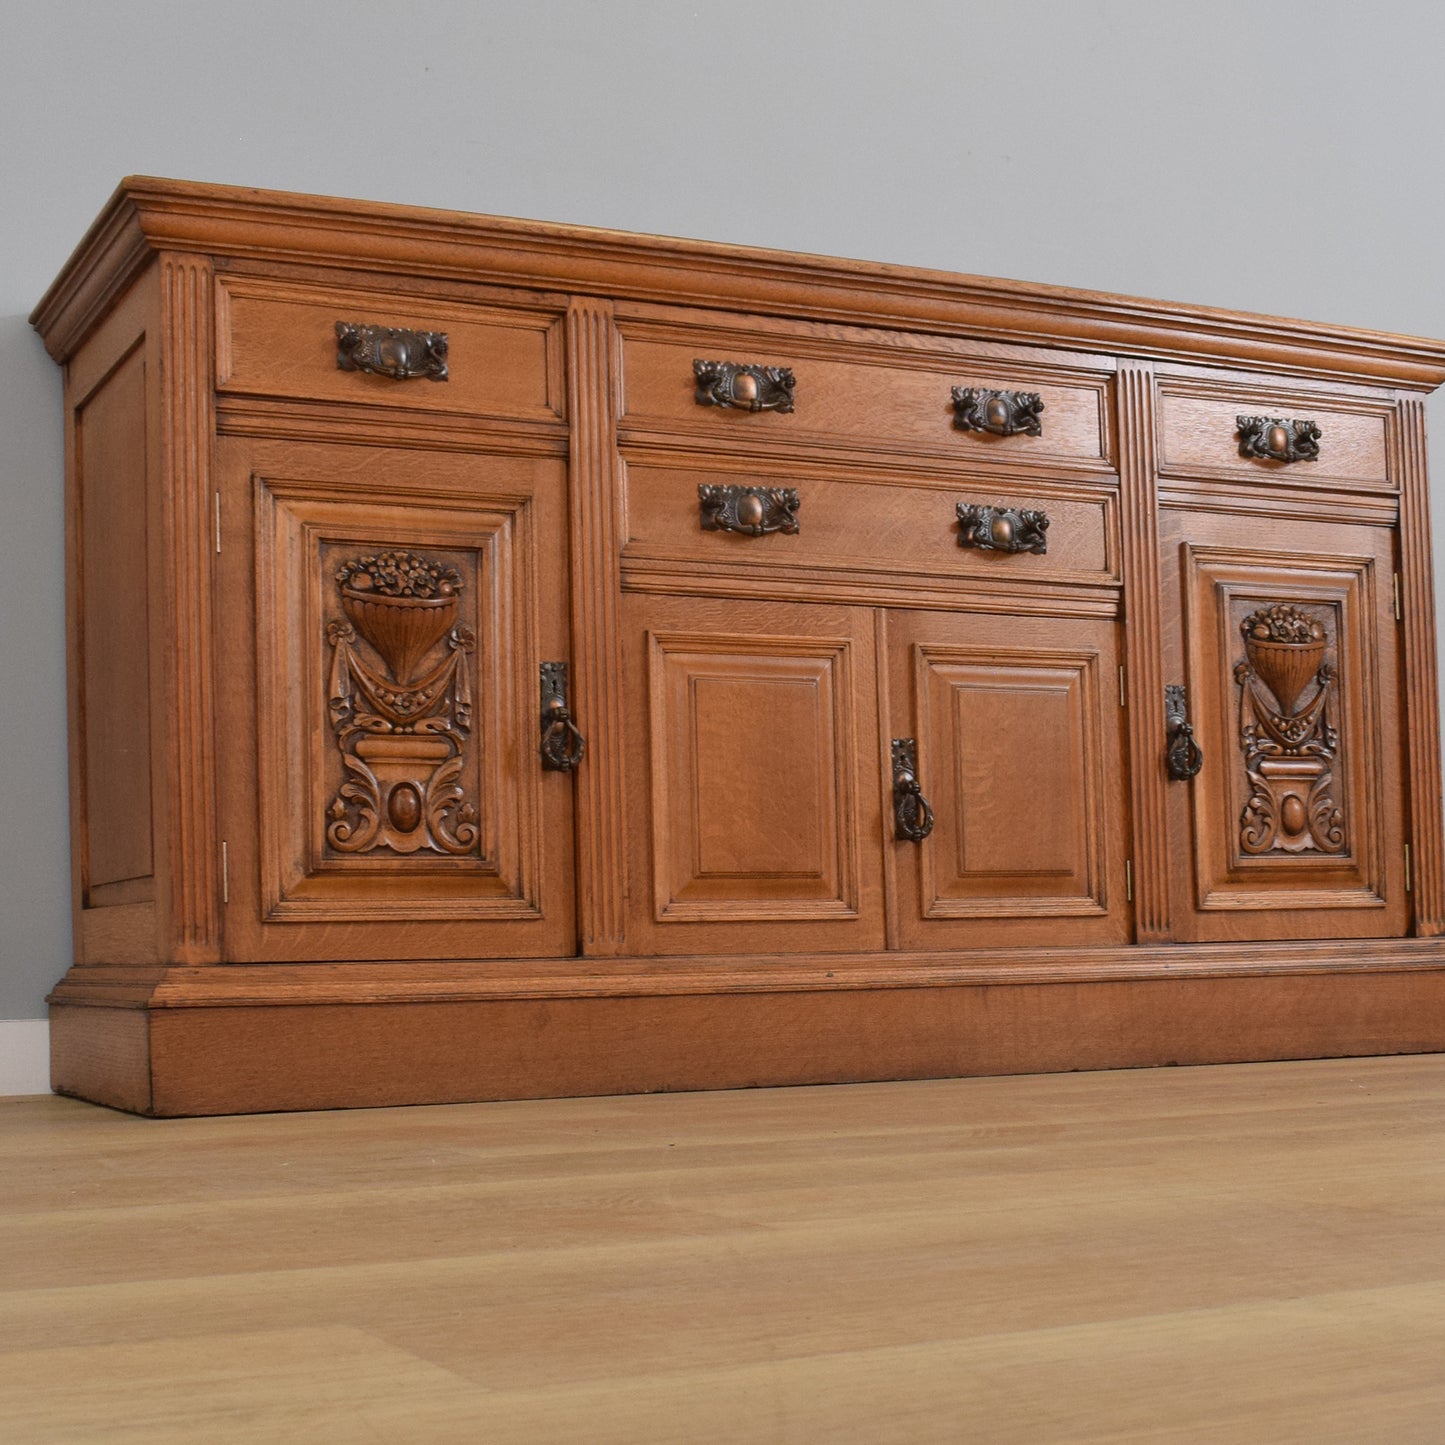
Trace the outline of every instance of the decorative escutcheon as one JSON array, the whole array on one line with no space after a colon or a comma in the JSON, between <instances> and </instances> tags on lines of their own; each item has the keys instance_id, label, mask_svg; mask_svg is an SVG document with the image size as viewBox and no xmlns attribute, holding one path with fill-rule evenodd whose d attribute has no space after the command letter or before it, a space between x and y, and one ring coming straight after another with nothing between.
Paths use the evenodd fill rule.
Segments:
<instances>
[{"instance_id":1,"label":"decorative escutcheon","mask_svg":"<svg viewBox=\"0 0 1445 1445\"><path fill-rule=\"evenodd\" d=\"M1001 436L1024 435L1041 436L1041 414L1045 406L1039 393L959 387L952 387L955 429L984 432Z\"/></svg>"},{"instance_id":2,"label":"decorative escutcheon","mask_svg":"<svg viewBox=\"0 0 1445 1445\"><path fill-rule=\"evenodd\" d=\"M447 381L449 375L447 361L448 339L446 334L338 321L335 326L337 342L337 365L340 370L365 372L398 380L425 378L435 381Z\"/></svg>"},{"instance_id":3,"label":"decorative escutcheon","mask_svg":"<svg viewBox=\"0 0 1445 1445\"><path fill-rule=\"evenodd\" d=\"M959 546L1012 553L1028 552L1040 555L1046 554L1049 519L1043 510L988 506L980 504L958 503L956 508L959 525Z\"/></svg>"},{"instance_id":4,"label":"decorative escutcheon","mask_svg":"<svg viewBox=\"0 0 1445 1445\"><path fill-rule=\"evenodd\" d=\"M793 412L795 379L792 369L722 361L695 359L693 363L696 383L695 400L698 405L727 407L755 413L762 411Z\"/></svg>"},{"instance_id":5,"label":"decorative escutcheon","mask_svg":"<svg viewBox=\"0 0 1445 1445\"><path fill-rule=\"evenodd\" d=\"M893 789L896 836L899 840L921 842L929 836L934 826L933 811L923 795L917 776L915 739L910 738L892 739Z\"/></svg>"},{"instance_id":6,"label":"decorative escutcheon","mask_svg":"<svg viewBox=\"0 0 1445 1445\"><path fill-rule=\"evenodd\" d=\"M541 705L541 730L540 755L545 770L571 772L579 765L585 755L585 739L572 721L567 702L568 668L566 661L541 662L540 671Z\"/></svg>"},{"instance_id":7,"label":"decorative escutcheon","mask_svg":"<svg viewBox=\"0 0 1445 1445\"><path fill-rule=\"evenodd\" d=\"M1241 415L1236 417L1240 456L1248 458L1274 460L1282 462L1313 461L1318 460L1321 429L1314 421Z\"/></svg>"},{"instance_id":8,"label":"decorative escutcheon","mask_svg":"<svg viewBox=\"0 0 1445 1445\"><path fill-rule=\"evenodd\" d=\"M744 486L699 484L698 489L701 526L703 530L722 530L754 537L773 532L796 534L800 529L798 514L800 501L797 489Z\"/></svg>"},{"instance_id":9,"label":"decorative escutcheon","mask_svg":"<svg viewBox=\"0 0 1445 1445\"><path fill-rule=\"evenodd\" d=\"M1165 760L1169 778L1176 780L1187 780L1196 776L1202 768L1203 754L1194 738L1192 726L1188 721L1186 688L1182 685L1165 685L1166 732L1168 741Z\"/></svg>"}]
</instances>

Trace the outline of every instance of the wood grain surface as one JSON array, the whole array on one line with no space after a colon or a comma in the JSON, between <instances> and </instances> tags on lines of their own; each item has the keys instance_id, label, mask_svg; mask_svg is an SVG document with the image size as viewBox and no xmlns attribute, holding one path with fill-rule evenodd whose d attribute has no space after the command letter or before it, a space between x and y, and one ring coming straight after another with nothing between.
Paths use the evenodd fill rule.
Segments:
<instances>
[{"instance_id":1,"label":"wood grain surface","mask_svg":"<svg viewBox=\"0 0 1445 1445\"><path fill-rule=\"evenodd\" d=\"M1445 1311L1445 1055L1422 1057L154 1122L48 1097L0 1101L0 1415L8 1445L260 1441L811 1442L1437 1442L1445 1395L1438 1350Z\"/></svg>"}]
</instances>

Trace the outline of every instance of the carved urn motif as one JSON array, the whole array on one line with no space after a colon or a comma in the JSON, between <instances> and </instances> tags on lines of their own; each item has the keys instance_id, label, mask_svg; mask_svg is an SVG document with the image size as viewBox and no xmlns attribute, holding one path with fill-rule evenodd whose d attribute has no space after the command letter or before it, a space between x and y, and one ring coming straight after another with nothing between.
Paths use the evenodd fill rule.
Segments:
<instances>
[{"instance_id":1,"label":"carved urn motif","mask_svg":"<svg viewBox=\"0 0 1445 1445\"><path fill-rule=\"evenodd\" d=\"M418 664L457 622L461 578L457 570L402 551L390 551L346 563L338 573L343 608L349 620L385 660L395 681L403 687L414 679Z\"/></svg>"},{"instance_id":2,"label":"carved urn motif","mask_svg":"<svg viewBox=\"0 0 1445 1445\"><path fill-rule=\"evenodd\" d=\"M1294 604L1277 603L1250 613L1240 624L1246 656L1234 669L1240 689L1240 740L1249 794L1240 818L1240 847L1246 855L1313 852L1340 853L1346 846L1343 812L1334 795L1334 768L1340 738L1329 713L1336 669L1324 659L1329 639L1323 622ZM1300 696L1312 681L1315 693L1301 707Z\"/></svg>"},{"instance_id":3,"label":"carved urn motif","mask_svg":"<svg viewBox=\"0 0 1445 1445\"><path fill-rule=\"evenodd\" d=\"M1247 656L1256 673L1272 691L1283 715L1292 716L1300 693L1319 671L1326 649L1326 633L1322 624L1290 604L1277 604L1252 614L1241 624Z\"/></svg>"},{"instance_id":4,"label":"carved urn motif","mask_svg":"<svg viewBox=\"0 0 1445 1445\"><path fill-rule=\"evenodd\" d=\"M465 658L476 644L471 630L457 625L463 577L455 567L399 549L349 559L334 573L346 622L332 620L326 631L332 653L327 706L343 769L343 779L328 810L327 842L340 853L362 853L384 848L405 856L425 850L458 856L473 851L480 837L477 808L466 797L462 781L463 755L471 725L471 685ZM358 633L382 660L383 671L358 647ZM446 653L438 662L432 654L445 637Z\"/></svg>"}]
</instances>

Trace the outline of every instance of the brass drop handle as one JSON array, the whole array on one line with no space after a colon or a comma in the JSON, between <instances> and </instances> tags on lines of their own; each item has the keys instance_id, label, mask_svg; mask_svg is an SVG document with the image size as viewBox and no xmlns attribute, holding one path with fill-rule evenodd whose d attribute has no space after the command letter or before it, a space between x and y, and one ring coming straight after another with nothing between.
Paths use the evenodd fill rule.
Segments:
<instances>
[{"instance_id":1,"label":"brass drop handle","mask_svg":"<svg viewBox=\"0 0 1445 1445\"><path fill-rule=\"evenodd\" d=\"M917 775L916 758L916 742L913 738L892 739L894 812L897 840L921 842L932 833L934 822L933 811L922 793Z\"/></svg>"},{"instance_id":2,"label":"brass drop handle","mask_svg":"<svg viewBox=\"0 0 1445 1445\"><path fill-rule=\"evenodd\" d=\"M567 662L542 662L540 670L541 700L541 731L540 754L544 770L570 772L579 765L585 754L585 739L573 722L567 703Z\"/></svg>"},{"instance_id":3,"label":"brass drop handle","mask_svg":"<svg viewBox=\"0 0 1445 1445\"><path fill-rule=\"evenodd\" d=\"M335 323L338 370L365 372L399 381L421 378L442 382L448 381L448 334L341 321Z\"/></svg>"},{"instance_id":4,"label":"brass drop handle","mask_svg":"<svg viewBox=\"0 0 1445 1445\"><path fill-rule=\"evenodd\" d=\"M1236 419L1239 452L1242 457L1287 463L1318 460L1322 430L1314 420L1240 415Z\"/></svg>"},{"instance_id":5,"label":"brass drop handle","mask_svg":"<svg viewBox=\"0 0 1445 1445\"><path fill-rule=\"evenodd\" d=\"M694 359L695 401L698 405L733 409L751 413L767 411L790 413L794 410L795 375L790 368L726 361Z\"/></svg>"},{"instance_id":6,"label":"brass drop handle","mask_svg":"<svg viewBox=\"0 0 1445 1445\"><path fill-rule=\"evenodd\" d=\"M1165 692L1166 726L1168 742L1165 758L1168 775L1173 780L1190 780L1200 772L1204 759L1202 750L1194 739L1192 726L1188 720L1186 688L1182 685L1166 685Z\"/></svg>"}]
</instances>

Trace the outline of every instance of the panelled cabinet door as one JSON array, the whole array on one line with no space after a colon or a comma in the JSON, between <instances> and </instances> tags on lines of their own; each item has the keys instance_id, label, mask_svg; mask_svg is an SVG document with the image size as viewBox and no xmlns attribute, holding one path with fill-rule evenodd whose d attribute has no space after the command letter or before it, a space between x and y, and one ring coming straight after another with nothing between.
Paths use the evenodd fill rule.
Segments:
<instances>
[{"instance_id":1,"label":"panelled cabinet door","mask_svg":"<svg viewBox=\"0 0 1445 1445\"><path fill-rule=\"evenodd\" d=\"M226 945L230 960L568 955L575 952L570 779L540 766L539 665L567 658L564 467L560 461L280 442L221 443L221 809L227 846Z\"/></svg>"},{"instance_id":2,"label":"panelled cabinet door","mask_svg":"<svg viewBox=\"0 0 1445 1445\"><path fill-rule=\"evenodd\" d=\"M1387 528L1301 520L1261 520L1245 534L1238 517L1165 508L1161 521L1166 595L1181 598L1179 633L1165 645L1168 679L1182 683L1202 765L1192 780L1170 782L1175 865L1173 899L1176 937L1189 940L1396 936L1409 926L1404 884L1401 725L1396 706L1398 667L1392 584L1394 534Z\"/></svg>"},{"instance_id":3,"label":"panelled cabinet door","mask_svg":"<svg viewBox=\"0 0 1445 1445\"><path fill-rule=\"evenodd\" d=\"M629 929L630 946L638 953L807 952L877 949L884 945L880 852L877 703L872 614L866 608L735 602L635 595L625 598L632 894Z\"/></svg>"},{"instance_id":4,"label":"panelled cabinet door","mask_svg":"<svg viewBox=\"0 0 1445 1445\"><path fill-rule=\"evenodd\" d=\"M890 733L916 741L918 784L933 813L933 830L919 842L890 834L890 871L896 899L898 941L903 948L954 949L1019 945L1107 944L1129 942L1130 919L1125 869L1125 795L1114 623L1089 619L1036 618L933 612L899 612L887 615Z\"/></svg>"}]
</instances>

